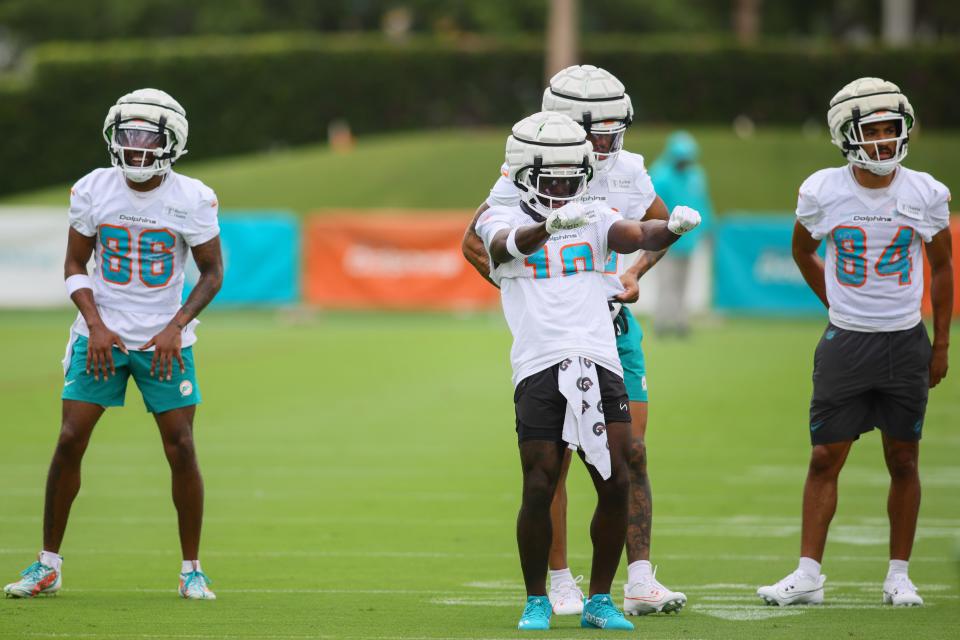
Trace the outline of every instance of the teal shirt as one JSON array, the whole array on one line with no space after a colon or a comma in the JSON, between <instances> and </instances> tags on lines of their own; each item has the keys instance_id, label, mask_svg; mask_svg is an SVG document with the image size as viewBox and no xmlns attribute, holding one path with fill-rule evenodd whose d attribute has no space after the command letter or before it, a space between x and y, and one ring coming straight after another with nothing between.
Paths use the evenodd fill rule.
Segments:
<instances>
[{"instance_id":1,"label":"teal shirt","mask_svg":"<svg viewBox=\"0 0 960 640\"><path fill-rule=\"evenodd\" d=\"M695 229L687 233L670 248L670 254L677 256L688 256L693 253L697 245L709 237L712 225L713 209L710 199L706 174L696 159L699 151L696 143L689 134L679 132L671 135L663 153L649 169L649 173L657 194L662 198L669 212L677 205L684 205L695 209L701 214L701 224ZM677 169L676 162L685 159L691 162L682 171Z\"/></svg>"}]
</instances>

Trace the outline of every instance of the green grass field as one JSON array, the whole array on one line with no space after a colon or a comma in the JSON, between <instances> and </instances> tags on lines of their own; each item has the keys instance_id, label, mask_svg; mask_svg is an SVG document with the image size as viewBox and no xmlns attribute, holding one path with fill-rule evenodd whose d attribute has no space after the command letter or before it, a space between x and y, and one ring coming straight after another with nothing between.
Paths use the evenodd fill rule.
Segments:
<instances>
[{"instance_id":1,"label":"green grass field","mask_svg":"<svg viewBox=\"0 0 960 640\"><path fill-rule=\"evenodd\" d=\"M210 161L195 161L188 155L177 167L188 175L201 179L217 191L223 209L284 208L301 213L325 207L389 207L473 209L484 199L498 175L509 125L494 129L421 132L361 138L354 152L343 155L333 153L324 145ZM723 212L738 209L780 212L795 209L798 186L812 171L842 164L838 148L831 145L825 129L808 136L798 129L758 129L755 136L741 141L726 127L700 127L691 129L702 145L704 165L709 177L716 210ZM960 164L954 160L960 132L918 131L913 135L907 167L929 172L954 190L960 189ZM625 148L644 154L649 165L659 154L669 129L637 126L631 129ZM66 207L68 184L1 199L0 204L42 204ZM91 144L102 144L97 135L91 135Z\"/></svg>"},{"instance_id":2,"label":"green grass field","mask_svg":"<svg viewBox=\"0 0 960 640\"><path fill-rule=\"evenodd\" d=\"M523 594L513 532L520 479L513 427L508 357L509 336L500 315L463 316L208 312L196 350L205 401L198 412L197 437L207 492L202 560L220 599L214 602L186 602L175 597L179 555L168 474L155 429L132 384L126 409L109 411L93 437L63 550L65 587L57 598L0 601L0 638L181 639L220 638L300 639L515 638ZM655 499L653 558L663 582L688 594L689 606L678 616L639 617L634 635L646 640L776 638L942 639L954 635L960 621L958 578L960 376L955 373L931 395L921 463L924 497L911 574L928 603L922 610L880 607L880 587L886 568L885 476L877 433L858 443L841 478L840 504L825 558L827 605L813 608L767 609L754 595L755 586L778 579L794 568L798 549L800 496L808 452L806 421L812 352L822 326L819 322L729 321L703 325L689 342L645 340L651 376L650 460ZM12 581L38 550L45 473L59 424L60 359L72 313L0 313L0 407L0 577ZM591 489L582 467L571 472L570 547L574 573L588 573ZM575 618L556 618L550 639L628 635L581 631Z\"/></svg>"}]
</instances>

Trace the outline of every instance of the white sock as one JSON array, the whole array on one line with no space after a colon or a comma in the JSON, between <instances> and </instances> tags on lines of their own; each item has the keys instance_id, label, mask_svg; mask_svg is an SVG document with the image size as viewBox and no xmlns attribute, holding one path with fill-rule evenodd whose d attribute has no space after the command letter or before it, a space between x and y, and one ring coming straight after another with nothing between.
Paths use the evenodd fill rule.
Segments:
<instances>
[{"instance_id":1,"label":"white sock","mask_svg":"<svg viewBox=\"0 0 960 640\"><path fill-rule=\"evenodd\" d=\"M548 571L551 587L558 585L564 582L572 582L575 580L569 568L559 569L561 570L550 570Z\"/></svg>"},{"instance_id":2,"label":"white sock","mask_svg":"<svg viewBox=\"0 0 960 640\"><path fill-rule=\"evenodd\" d=\"M628 564L628 582L629 584L646 581L652 577L652 566L650 562L645 560L639 560Z\"/></svg>"},{"instance_id":3,"label":"white sock","mask_svg":"<svg viewBox=\"0 0 960 640\"><path fill-rule=\"evenodd\" d=\"M182 563L181 573L186 574L190 573L194 571L201 571L200 563L199 560L183 560Z\"/></svg>"},{"instance_id":4,"label":"white sock","mask_svg":"<svg viewBox=\"0 0 960 640\"><path fill-rule=\"evenodd\" d=\"M59 554L45 550L40 553L39 561L44 565L53 568L55 571L60 572L63 558Z\"/></svg>"},{"instance_id":5,"label":"white sock","mask_svg":"<svg viewBox=\"0 0 960 640\"><path fill-rule=\"evenodd\" d=\"M899 575L908 576L908 567L909 561L903 560L889 560L889 567L887 577L889 579L895 576Z\"/></svg>"},{"instance_id":6,"label":"white sock","mask_svg":"<svg viewBox=\"0 0 960 640\"><path fill-rule=\"evenodd\" d=\"M807 557L801 557L799 561L798 569L814 579L818 579L821 574L821 563Z\"/></svg>"}]
</instances>

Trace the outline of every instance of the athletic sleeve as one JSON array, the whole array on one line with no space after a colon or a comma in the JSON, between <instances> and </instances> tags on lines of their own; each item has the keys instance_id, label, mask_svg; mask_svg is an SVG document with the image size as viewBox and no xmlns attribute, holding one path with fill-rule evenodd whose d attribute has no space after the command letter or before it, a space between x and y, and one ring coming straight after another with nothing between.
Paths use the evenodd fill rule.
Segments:
<instances>
[{"instance_id":1,"label":"athletic sleeve","mask_svg":"<svg viewBox=\"0 0 960 640\"><path fill-rule=\"evenodd\" d=\"M476 224L476 232L483 242L485 248L489 254L490 249L490 245L495 236L501 231L510 229L514 226L512 213L499 207L493 207L482 213Z\"/></svg>"},{"instance_id":2,"label":"athletic sleeve","mask_svg":"<svg viewBox=\"0 0 960 640\"><path fill-rule=\"evenodd\" d=\"M97 231L97 227L96 223L93 219L93 211L92 200L89 194L77 184L70 189L70 204L68 216L70 226L83 236L90 237L96 236Z\"/></svg>"},{"instance_id":3,"label":"athletic sleeve","mask_svg":"<svg viewBox=\"0 0 960 640\"><path fill-rule=\"evenodd\" d=\"M506 164L501 165L501 175L491 189L488 197L485 202L490 207L498 206L511 207L518 206L520 202L520 190L508 179L508 168Z\"/></svg>"},{"instance_id":4,"label":"athletic sleeve","mask_svg":"<svg viewBox=\"0 0 960 640\"><path fill-rule=\"evenodd\" d=\"M199 201L195 209L189 217L182 234L188 245L192 247L205 243L219 235L220 231L218 219L218 201L214 192L208 188L204 187L201 193Z\"/></svg>"},{"instance_id":5,"label":"athletic sleeve","mask_svg":"<svg viewBox=\"0 0 960 640\"><path fill-rule=\"evenodd\" d=\"M932 196L928 205L924 219L918 230L924 242L930 242L935 235L949 226L950 205L951 195L946 186L933 180Z\"/></svg>"},{"instance_id":6,"label":"athletic sleeve","mask_svg":"<svg viewBox=\"0 0 960 640\"><path fill-rule=\"evenodd\" d=\"M819 240L825 236L828 230L826 217L817 200L814 187L811 183L811 179L807 179L800 187L796 212L797 219L810 233L813 238Z\"/></svg>"}]
</instances>

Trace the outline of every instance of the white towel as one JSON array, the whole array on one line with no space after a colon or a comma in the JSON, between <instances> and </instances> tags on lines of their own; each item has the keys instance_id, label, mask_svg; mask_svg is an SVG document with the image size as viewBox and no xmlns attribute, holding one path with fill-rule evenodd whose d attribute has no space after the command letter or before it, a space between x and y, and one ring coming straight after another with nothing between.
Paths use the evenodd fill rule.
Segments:
<instances>
[{"instance_id":1,"label":"white towel","mask_svg":"<svg viewBox=\"0 0 960 640\"><path fill-rule=\"evenodd\" d=\"M587 358L579 357L565 359L559 365L558 384L559 390L567 401L562 437L572 450L583 449L587 463L594 466L604 480L611 476L611 464L605 422L602 410L601 399L596 364Z\"/></svg>"}]
</instances>

